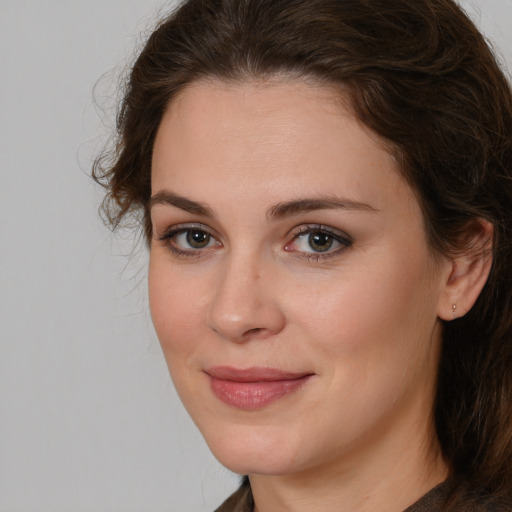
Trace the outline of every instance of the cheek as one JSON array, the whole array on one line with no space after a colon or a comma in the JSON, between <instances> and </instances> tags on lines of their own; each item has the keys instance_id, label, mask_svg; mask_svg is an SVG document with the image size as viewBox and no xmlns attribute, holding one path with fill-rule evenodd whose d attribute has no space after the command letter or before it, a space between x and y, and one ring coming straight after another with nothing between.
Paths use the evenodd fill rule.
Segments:
<instances>
[{"instance_id":1,"label":"cheek","mask_svg":"<svg viewBox=\"0 0 512 512\"><path fill-rule=\"evenodd\" d=\"M204 295L197 288L196 281L186 277L175 268L162 262L163 258L151 255L150 259L148 279L149 302L153 324L169 366L176 359L188 356L196 350L197 331L200 325L202 316L201 312Z\"/></svg>"},{"instance_id":2,"label":"cheek","mask_svg":"<svg viewBox=\"0 0 512 512\"><path fill-rule=\"evenodd\" d=\"M166 258L156 258L150 257L148 281L150 307L153 324L161 346L173 383L182 401L188 409L196 403L204 393L204 382L196 377L199 375L201 354L204 349L203 343L206 339L202 330L203 314L203 307L205 296L204 290L198 290L198 284L203 280L197 280L185 275L173 266L166 264Z\"/></svg>"},{"instance_id":3,"label":"cheek","mask_svg":"<svg viewBox=\"0 0 512 512\"><path fill-rule=\"evenodd\" d=\"M333 444L341 434L341 429L348 438L356 438L364 431L372 432L379 424L383 425L416 396L430 396L437 354L431 335L436 323L432 297L428 292L428 280L423 272L403 262L395 266L387 265L385 275L376 264L359 273L355 271L345 277L339 276L337 285L326 283L322 293L317 293L309 300L295 301L296 310L295 323L303 339L305 333L308 344L304 349L305 357L318 363L323 389L323 407L314 409L316 421L330 426L325 430L332 434Z\"/></svg>"},{"instance_id":4,"label":"cheek","mask_svg":"<svg viewBox=\"0 0 512 512\"><path fill-rule=\"evenodd\" d=\"M409 257L391 253L388 257L374 258L358 267L354 265L346 272L314 283L302 283L301 290L319 290L312 294L304 293L294 290L290 294L289 310L294 310L294 323L307 333L316 350L321 350L333 373L341 370L388 376L394 372L406 372L412 366L419 364L429 349L430 334L436 322L436 297L425 269L428 262L423 254L417 255L413 263Z\"/></svg>"}]
</instances>

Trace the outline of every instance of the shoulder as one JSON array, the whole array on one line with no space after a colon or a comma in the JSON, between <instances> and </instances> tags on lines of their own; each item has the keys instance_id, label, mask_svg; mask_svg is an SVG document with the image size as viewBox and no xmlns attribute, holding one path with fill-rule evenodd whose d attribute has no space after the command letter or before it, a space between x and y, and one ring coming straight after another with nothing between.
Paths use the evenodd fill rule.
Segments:
<instances>
[{"instance_id":1,"label":"shoulder","mask_svg":"<svg viewBox=\"0 0 512 512\"><path fill-rule=\"evenodd\" d=\"M460 492L460 496L459 500L456 499L457 495L457 491L453 492L454 499L453 497L454 505L450 506L450 498L448 501L449 508L447 510L455 510L463 512L512 512L512 502L502 500L483 490L473 488L469 486L463 486Z\"/></svg>"},{"instance_id":2,"label":"shoulder","mask_svg":"<svg viewBox=\"0 0 512 512\"><path fill-rule=\"evenodd\" d=\"M463 482L456 483L447 481L440 484L425 495L419 500L403 512L512 512L512 503L506 503L483 490L474 488Z\"/></svg>"},{"instance_id":3,"label":"shoulder","mask_svg":"<svg viewBox=\"0 0 512 512\"><path fill-rule=\"evenodd\" d=\"M215 512L253 512L254 505L250 486L248 478L244 476L240 487L215 510Z\"/></svg>"},{"instance_id":4,"label":"shoulder","mask_svg":"<svg viewBox=\"0 0 512 512\"><path fill-rule=\"evenodd\" d=\"M512 512L512 503L507 503L496 498L487 492L473 488L465 483L455 483L449 480L440 484L426 494L403 512ZM253 512L254 506L250 485L246 476L239 489L228 498L214 512Z\"/></svg>"}]
</instances>

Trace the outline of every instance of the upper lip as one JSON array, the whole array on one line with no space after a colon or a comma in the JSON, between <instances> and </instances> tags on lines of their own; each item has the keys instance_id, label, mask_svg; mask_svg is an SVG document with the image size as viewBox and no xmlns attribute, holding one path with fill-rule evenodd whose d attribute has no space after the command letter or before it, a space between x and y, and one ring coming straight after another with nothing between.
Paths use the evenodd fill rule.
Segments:
<instances>
[{"instance_id":1,"label":"upper lip","mask_svg":"<svg viewBox=\"0 0 512 512\"><path fill-rule=\"evenodd\" d=\"M291 372L269 367L264 367L236 368L228 366L217 366L204 370L208 375L216 379L237 382L252 382L294 380L306 377L313 374L310 372Z\"/></svg>"}]
</instances>

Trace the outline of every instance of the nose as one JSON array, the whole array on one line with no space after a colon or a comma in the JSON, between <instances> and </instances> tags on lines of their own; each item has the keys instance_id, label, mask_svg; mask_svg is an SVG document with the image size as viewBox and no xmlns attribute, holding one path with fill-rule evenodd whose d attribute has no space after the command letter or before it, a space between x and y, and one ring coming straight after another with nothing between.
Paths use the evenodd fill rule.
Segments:
<instances>
[{"instance_id":1,"label":"nose","mask_svg":"<svg viewBox=\"0 0 512 512\"><path fill-rule=\"evenodd\" d=\"M217 285L210 307L207 321L209 328L223 338L235 342L241 343L254 339L264 339L276 334L284 328L285 322L285 316L280 305L279 292L272 285L272 278L271 274L249 258L229 261L219 274Z\"/></svg>"}]
</instances>

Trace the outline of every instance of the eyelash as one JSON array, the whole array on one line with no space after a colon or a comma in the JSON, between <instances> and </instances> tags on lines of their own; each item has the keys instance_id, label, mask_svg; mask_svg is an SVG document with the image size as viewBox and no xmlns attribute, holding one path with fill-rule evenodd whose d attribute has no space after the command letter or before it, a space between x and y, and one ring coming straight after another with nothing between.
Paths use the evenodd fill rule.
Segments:
<instances>
[{"instance_id":1,"label":"eyelash","mask_svg":"<svg viewBox=\"0 0 512 512\"><path fill-rule=\"evenodd\" d=\"M288 252L294 252L296 257L303 259L309 262L320 262L336 256L352 245L353 241L347 234L320 224L310 224L301 226L291 231L292 240L286 244L284 250ZM174 255L187 258L200 258L205 256L211 251L222 245L217 239L216 235L212 234L209 228L201 224L185 224L171 227L158 238ZM340 247L334 250L327 249L324 253L320 252L295 251L287 248L302 237L314 233L329 235L336 242L340 244ZM173 241L179 235L190 232L191 231L202 232L213 239L216 242L217 246L186 250L178 248Z\"/></svg>"},{"instance_id":2,"label":"eyelash","mask_svg":"<svg viewBox=\"0 0 512 512\"><path fill-rule=\"evenodd\" d=\"M194 249L186 250L178 248L173 241L177 236L192 231L203 232L217 242L217 245L221 245L216 236L212 234L208 228L201 224L182 224L184 225L172 226L157 239L169 248L172 254L180 257L191 258L200 258L205 256L216 247L207 247L203 249Z\"/></svg>"},{"instance_id":3,"label":"eyelash","mask_svg":"<svg viewBox=\"0 0 512 512\"><path fill-rule=\"evenodd\" d=\"M341 246L333 250L329 249L325 252L288 251L291 252L297 252L296 256L304 259L310 262L319 262L326 261L327 259L339 256L343 251L351 246L353 242L350 236L340 231L321 224L309 224L300 226L294 230L292 232L293 237L290 243L286 244L285 249L297 241L301 237L315 233L327 235L333 239L336 242Z\"/></svg>"}]
</instances>

